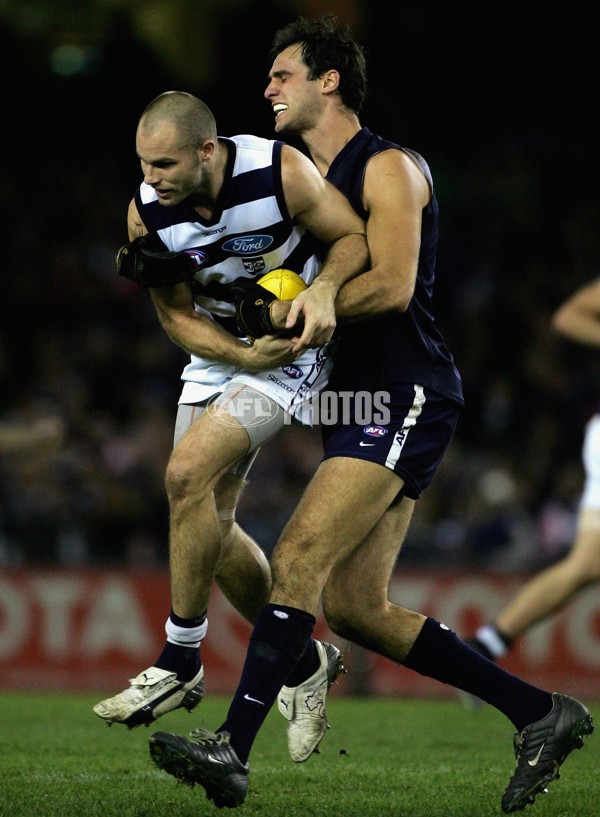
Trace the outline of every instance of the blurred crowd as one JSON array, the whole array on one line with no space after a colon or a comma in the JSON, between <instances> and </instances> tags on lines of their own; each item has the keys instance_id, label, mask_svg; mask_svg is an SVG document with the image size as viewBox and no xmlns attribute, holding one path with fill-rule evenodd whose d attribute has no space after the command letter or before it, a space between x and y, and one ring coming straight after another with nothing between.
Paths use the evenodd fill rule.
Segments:
<instances>
[{"instance_id":1,"label":"blurred crowd","mask_svg":"<svg viewBox=\"0 0 600 817\"><path fill-rule=\"evenodd\" d=\"M163 484L185 355L164 336L147 293L115 274L114 253L126 239L125 211L140 177L133 142L136 120L150 98L176 84L150 51L122 27L107 41L97 64L71 77L50 72L46 52L8 28L0 29L0 53L5 76L16 77L6 92L10 117L3 129L3 192L0 203L3 230L2 294L0 298L0 564L31 564L156 566L167 561L167 506ZM395 118L376 90L362 120L385 136L425 153L432 167L442 213L436 297L439 323L463 376L467 404L456 437L433 483L420 502L401 558L407 564L454 568L533 569L558 557L570 544L583 475L580 452L584 424L600 400L600 360L590 352L552 336L549 317L563 298L600 271L600 213L591 132L569 107L554 119L503 111L501 128L484 119L467 143L468 123L451 139L436 141L435 116L452 117L452 106L418 120L404 102ZM321 456L319 431L292 427L260 452L240 506L239 520L269 552ZM267 68L264 60L253 92L258 105ZM234 131L272 132L254 128L243 113ZM125 81L133 65L143 66L142 82ZM200 88L188 88L214 105L212 97Z\"/></svg>"}]
</instances>

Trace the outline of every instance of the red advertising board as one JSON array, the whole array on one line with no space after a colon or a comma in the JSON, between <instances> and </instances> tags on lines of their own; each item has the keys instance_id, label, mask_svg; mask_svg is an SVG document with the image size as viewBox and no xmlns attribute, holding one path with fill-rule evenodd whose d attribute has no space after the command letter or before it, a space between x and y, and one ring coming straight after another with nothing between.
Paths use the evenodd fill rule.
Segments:
<instances>
[{"instance_id":1,"label":"red advertising board","mask_svg":"<svg viewBox=\"0 0 600 817\"><path fill-rule=\"evenodd\" d=\"M0 689L58 689L115 692L125 687L128 679L152 664L160 651L164 638L164 622L169 609L169 588L167 572L103 570L22 570L4 571L0 579ZM527 680L552 691L559 690L590 700L600 698L600 591L593 587L578 596L565 611L529 632L503 665ZM390 587L390 596L394 602L437 618L463 635L498 611L527 577L521 576L411 571L397 574ZM235 688L245 653L250 628L215 587L210 604L208 633L202 648L208 691L228 693ZM454 690L344 642L349 672L331 692L413 696L453 696ZM320 618L316 635L340 643Z\"/></svg>"}]
</instances>

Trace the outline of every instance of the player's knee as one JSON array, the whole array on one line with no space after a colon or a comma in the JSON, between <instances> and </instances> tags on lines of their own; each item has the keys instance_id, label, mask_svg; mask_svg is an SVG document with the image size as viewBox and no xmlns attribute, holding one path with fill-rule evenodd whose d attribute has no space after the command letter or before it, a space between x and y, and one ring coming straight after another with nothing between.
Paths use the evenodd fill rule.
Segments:
<instances>
[{"instance_id":1,"label":"player's knee","mask_svg":"<svg viewBox=\"0 0 600 817\"><path fill-rule=\"evenodd\" d=\"M337 593L328 592L324 592L322 599L322 607L324 616L331 630L340 637L350 640L355 640L354 635L363 628L363 623L361 620L360 610L350 605L347 597L345 598Z\"/></svg>"},{"instance_id":2,"label":"player's knee","mask_svg":"<svg viewBox=\"0 0 600 817\"><path fill-rule=\"evenodd\" d=\"M168 497L171 503L180 502L192 496L200 495L209 489L206 478L202 471L197 465L173 456L168 463L165 476L165 484Z\"/></svg>"},{"instance_id":3,"label":"player's knee","mask_svg":"<svg viewBox=\"0 0 600 817\"><path fill-rule=\"evenodd\" d=\"M352 618L346 615L341 610L337 615L331 611L326 612L324 609L324 616L330 630L340 638L356 643L360 643L362 633L362 629L359 623Z\"/></svg>"}]
</instances>

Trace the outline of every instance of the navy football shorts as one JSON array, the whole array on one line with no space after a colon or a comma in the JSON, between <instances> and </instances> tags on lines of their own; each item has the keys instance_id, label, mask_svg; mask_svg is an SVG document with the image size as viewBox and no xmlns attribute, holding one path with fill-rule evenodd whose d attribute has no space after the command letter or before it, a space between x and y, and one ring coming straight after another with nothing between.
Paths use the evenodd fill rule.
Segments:
<instances>
[{"instance_id":1,"label":"navy football shorts","mask_svg":"<svg viewBox=\"0 0 600 817\"><path fill-rule=\"evenodd\" d=\"M459 404L427 388L407 383L394 385L386 393L378 391L380 411L374 411L368 422L364 422L366 413L364 399L359 405L356 400L347 400L333 424L322 424L324 460L336 457L348 457L378 463L395 472L405 482L401 494L416 500L430 483L452 439L461 409ZM382 400L382 394L390 397Z\"/></svg>"}]
</instances>

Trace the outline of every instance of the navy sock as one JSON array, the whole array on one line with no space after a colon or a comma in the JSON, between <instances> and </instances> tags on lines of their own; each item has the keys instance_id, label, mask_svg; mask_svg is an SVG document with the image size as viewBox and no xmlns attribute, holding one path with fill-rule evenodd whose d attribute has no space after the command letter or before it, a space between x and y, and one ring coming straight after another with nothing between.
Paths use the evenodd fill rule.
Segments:
<instances>
[{"instance_id":1,"label":"navy sock","mask_svg":"<svg viewBox=\"0 0 600 817\"><path fill-rule=\"evenodd\" d=\"M311 638L302 657L296 666L292 671L285 682L286 686L293 687L298 686L312 676L316 672L320 665L320 659L316 647L314 639Z\"/></svg>"},{"instance_id":2,"label":"navy sock","mask_svg":"<svg viewBox=\"0 0 600 817\"><path fill-rule=\"evenodd\" d=\"M188 646L184 644L176 644L167 640L159 657L154 664L156 667L176 673L179 680L185 682L191 680L199 671L201 664L200 650L198 646ZM171 608L169 618L173 625L190 631L195 630L206 622L206 610L200 617L189 619L178 617Z\"/></svg>"},{"instance_id":3,"label":"navy sock","mask_svg":"<svg viewBox=\"0 0 600 817\"><path fill-rule=\"evenodd\" d=\"M304 653L315 625L315 617L304 611L278 604L267 604L260 612L253 630L240 680L225 721L218 731L228 731L231 735L231 744L242 763L247 761L254 740L281 688Z\"/></svg>"},{"instance_id":4,"label":"navy sock","mask_svg":"<svg viewBox=\"0 0 600 817\"><path fill-rule=\"evenodd\" d=\"M552 708L551 694L529 684L508 672L470 648L449 628L432 618L427 618L420 633L402 664L419 673L468 692L491 704L508 717L519 732L526 726L546 716Z\"/></svg>"},{"instance_id":5,"label":"navy sock","mask_svg":"<svg viewBox=\"0 0 600 817\"><path fill-rule=\"evenodd\" d=\"M201 665L200 652L198 647L187 647L166 642L161 653L154 666L172 672L176 672L178 679L183 682L191 680L197 673Z\"/></svg>"}]
</instances>

